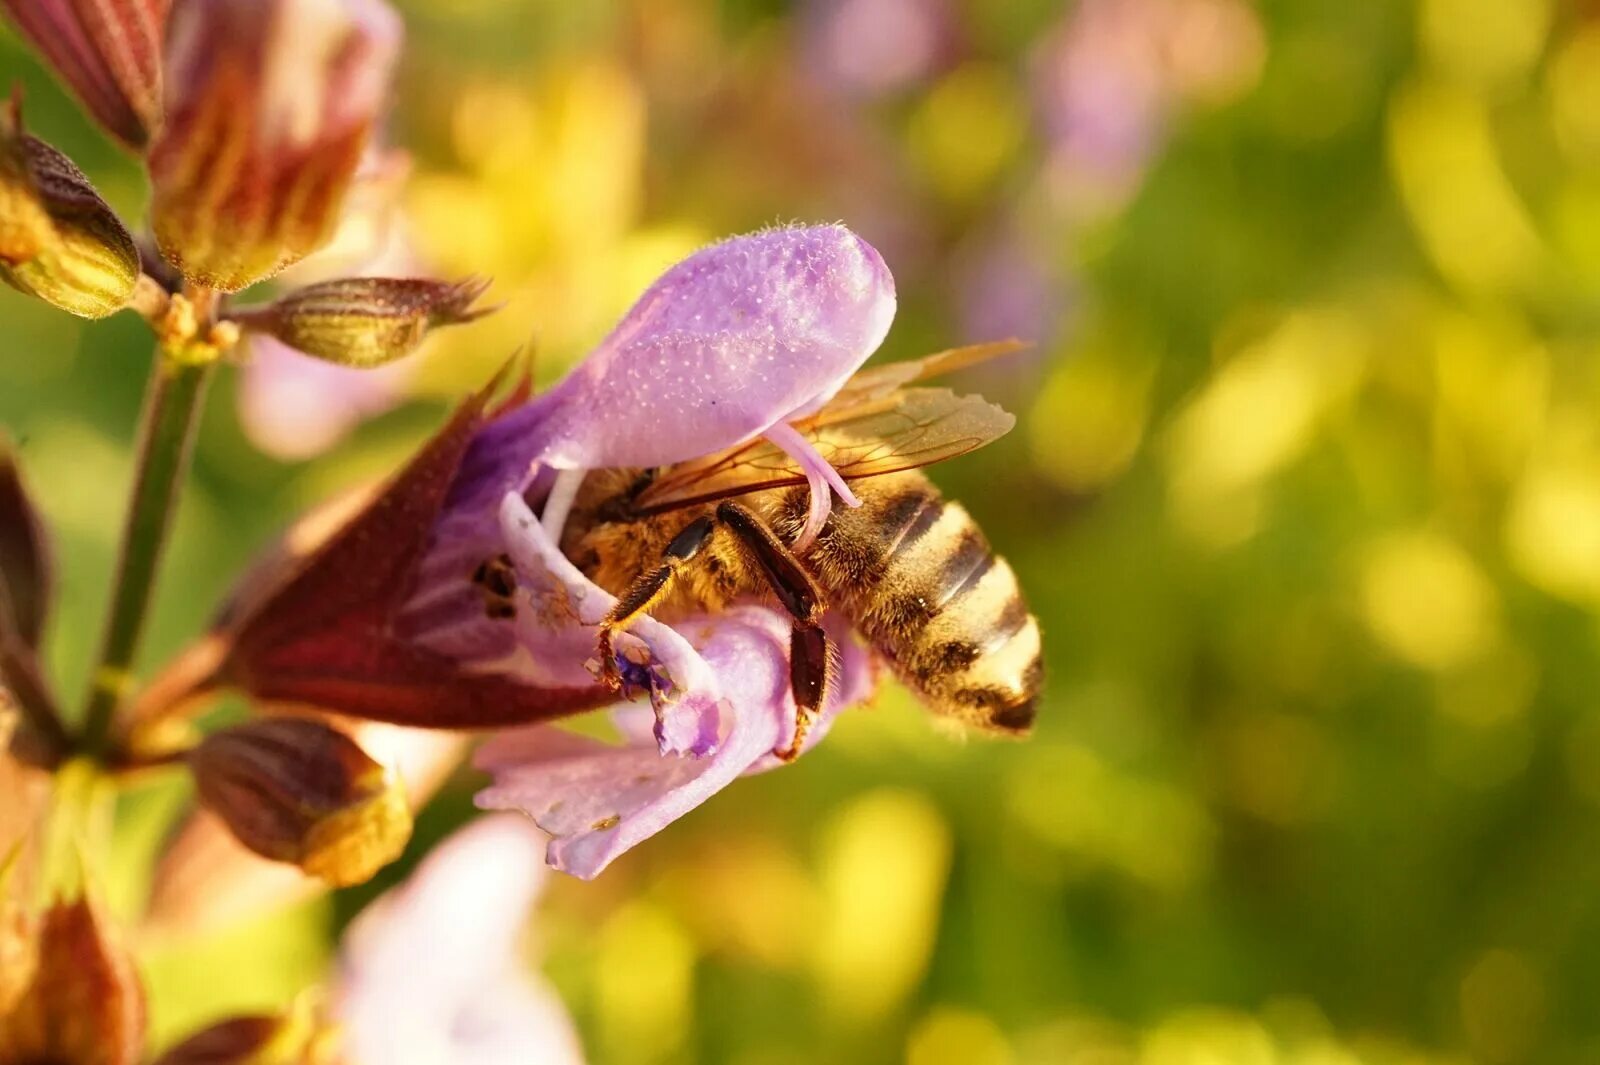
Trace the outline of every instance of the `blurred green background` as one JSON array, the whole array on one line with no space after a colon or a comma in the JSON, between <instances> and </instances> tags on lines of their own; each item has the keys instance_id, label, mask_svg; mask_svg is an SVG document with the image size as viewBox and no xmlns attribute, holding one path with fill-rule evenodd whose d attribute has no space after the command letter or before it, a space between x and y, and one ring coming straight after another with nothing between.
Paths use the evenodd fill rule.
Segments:
<instances>
[{"instance_id":1,"label":"blurred green background","mask_svg":"<svg viewBox=\"0 0 1600 1065\"><path fill-rule=\"evenodd\" d=\"M1014 333L1038 340L1033 352L963 382L1018 411L1019 429L994 447L933 471L1015 564L1045 632L1050 684L1036 736L1024 744L952 740L896 689L841 722L827 743L795 767L740 783L588 884L558 882L541 907L538 936L595 1063L1212 1065L1600 1061L1600 6L1590 0L1275 1L697 0L408 0L409 52L388 139L414 156L402 198L410 257L432 273L493 275L500 315L439 337L388 385L406 398L312 458L265 413L241 417L234 371L213 392L146 662L155 663L197 629L232 574L296 510L397 464L457 396L529 342L551 378L592 344L658 270L706 240L782 220L844 220L882 249L898 279L901 311L883 358ZM148 348L136 319L85 325L0 292L0 411L63 544L65 587L49 655L68 692L79 692L100 622ZM319 973L338 929L374 887L148 959L165 1037L224 1009L278 1004ZM26 84L33 129L72 155L131 217L143 199L138 172L90 128L13 37L3 37L0 67ZM474 776L464 771L424 815L407 863L469 813ZM168 794L130 806L128 838L136 841L175 807Z\"/></svg>"}]
</instances>

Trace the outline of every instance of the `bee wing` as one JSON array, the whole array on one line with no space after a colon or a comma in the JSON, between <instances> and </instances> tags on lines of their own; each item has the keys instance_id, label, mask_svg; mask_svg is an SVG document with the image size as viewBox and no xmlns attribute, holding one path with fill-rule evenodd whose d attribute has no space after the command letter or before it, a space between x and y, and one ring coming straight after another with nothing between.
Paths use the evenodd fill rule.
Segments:
<instances>
[{"instance_id":1,"label":"bee wing","mask_svg":"<svg viewBox=\"0 0 1600 1065\"><path fill-rule=\"evenodd\" d=\"M864 392L842 406L837 398L816 414L793 425L846 480L878 476L924 466L969 452L1005 434L1014 426L1015 417L977 395L958 395L946 389L903 388L879 394ZM759 438L725 451L666 468L635 500L635 505L646 514L762 490L805 483L805 473L783 450Z\"/></svg>"},{"instance_id":2,"label":"bee wing","mask_svg":"<svg viewBox=\"0 0 1600 1065\"><path fill-rule=\"evenodd\" d=\"M930 378L961 370L1027 348L1027 342L1011 338L943 350L920 358L875 367L855 373L839 392L823 409L843 408L872 399L885 396L896 390Z\"/></svg>"}]
</instances>

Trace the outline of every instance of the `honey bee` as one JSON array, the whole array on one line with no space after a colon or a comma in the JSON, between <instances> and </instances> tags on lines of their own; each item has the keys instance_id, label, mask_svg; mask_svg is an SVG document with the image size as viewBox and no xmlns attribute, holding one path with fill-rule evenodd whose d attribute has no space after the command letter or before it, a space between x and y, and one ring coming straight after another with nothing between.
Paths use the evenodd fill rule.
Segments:
<instances>
[{"instance_id":1,"label":"honey bee","mask_svg":"<svg viewBox=\"0 0 1600 1065\"><path fill-rule=\"evenodd\" d=\"M826 406L793 425L849 483L863 505L847 509L838 499L816 540L798 553L789 548L805 524L810 491L801 468L780 448L760 439L706 457L652 470L591 470L578 491L559 540L564 555L619 600L600 626L599 655L605 680L621 685L611 643L615 632L646 611L666 622L771 593L793 618L790 671L798 718L791 744L775 753L787 760L796 757L833 681L835 651L819 621L830 607L840 612L901 680L933 711L981 729L1020 735L1032 726L1043 676L1039 630L1009 565L994 553L981 530L960 504L945 500L917 468L973 450L1011 429L1013 418L980 398L911 384L1016 349L1019 343L1001 342L960 349L857 373ZM499 602L492 565L479 582Z\"/></svg>"}]
</instances>

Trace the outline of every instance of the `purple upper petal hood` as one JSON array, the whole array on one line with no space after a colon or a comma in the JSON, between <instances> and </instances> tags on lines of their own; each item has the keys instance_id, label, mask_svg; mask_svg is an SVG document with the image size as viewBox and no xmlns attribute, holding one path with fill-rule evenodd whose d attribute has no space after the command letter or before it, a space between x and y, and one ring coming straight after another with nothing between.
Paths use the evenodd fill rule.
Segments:
<instances>
[{"instance_id":1,"label":"purple upper petal hood","mask_svg":"<svg viewBox=\"0 0 1600 1065\"><path fill-rule=\"evenodd\" d=\"M525 437L529 460L561 468L658 466L703 455L755 437L774 424L819 406L834 394L885 338L896 308L893 279L877 250L842 225L774 229L739 237L705 248L668 270L645 293L597 349L562 382L519 414L506 418L503 432Z\"/></svg>"}]
</instances>

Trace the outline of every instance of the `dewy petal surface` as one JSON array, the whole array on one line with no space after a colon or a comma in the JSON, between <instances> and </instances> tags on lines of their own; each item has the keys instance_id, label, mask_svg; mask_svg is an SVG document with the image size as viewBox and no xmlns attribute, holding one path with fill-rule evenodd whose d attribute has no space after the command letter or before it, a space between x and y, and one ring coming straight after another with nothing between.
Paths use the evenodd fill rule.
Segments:
<instances>
[{"instance_id":1,"label":"dewy petal surface","mask_svg":"<svg viewBox=\"0 0 1600 1065\"><path fill-rule=\"evenodd\" d=\"M645 293L598 348L554 389L492 430L520 472L536 461L563 469L662 465L703 455L760 435L769 427L825 403L883 341L896 309L893 279L877 250L842 225L774 229L737 237L701 250L668 270Z\"/></svg>"},{"instance_id":2,"label":"dewy petal surface","mask_svg":"<svg viewBox=\"0 0 1600 1065\"><path fill-rule=\"evenodd\" d=\"M661 754L626 720L621 729L631 740L615 746L544 725L503 733L479 750L477 765L493 774L494 784L477 797L480 807L523 810L554 837L547 852L550 865L579 877L592 878L624 852L664 828L745 773L779 764L772 753L793 731L794 705L789 686L787 654L789 619L768 608L751 606L679 626L698 646L722 697L724 730L715 753L707 759ZM806 749L820 739L837 709L863 697L872 680L865 654L853 645L845 646L842 675L827 717L814 727Z\"/></svg>"},{"instance_id":3,"label":"dewy petal surface","mask_svg":"<svg viewBox=\"0 0 1600 1065\"><path fill-rule=\"evenodd\" d=\"M583 1061L570 1019L553 990L532 974L518 949L521 930L546 877L539 856L545 837L521 817L488 816L463 829L433 851L409 880L360 915L344 939L334 999L353 1060L401 1065L432 1065L436 1062L483 1065L519 1062L564 1065Z\"/></svg>"}]
</instances>

